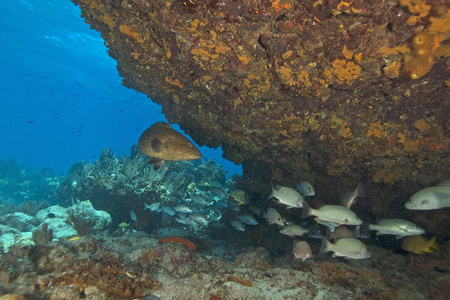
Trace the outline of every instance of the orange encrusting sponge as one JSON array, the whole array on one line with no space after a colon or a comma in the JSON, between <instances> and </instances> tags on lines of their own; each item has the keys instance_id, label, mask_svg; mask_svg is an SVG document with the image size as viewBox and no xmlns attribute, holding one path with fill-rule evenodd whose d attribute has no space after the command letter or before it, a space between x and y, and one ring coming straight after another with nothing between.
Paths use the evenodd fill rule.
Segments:
<instances>
[{"instance_id":1,"label":"orange encrusting sponge","mask_svg":"<svg viewBox=\"0 0 450 300\"><path fill-rule=\"evenodd\" d=\"M160 239L159 242L162 243L172 242L173 243L180 243L185 245L193 251L197 250L197 246L188 240L180 237L170 237L168 238Z\"/></svg>"}]
</instances>

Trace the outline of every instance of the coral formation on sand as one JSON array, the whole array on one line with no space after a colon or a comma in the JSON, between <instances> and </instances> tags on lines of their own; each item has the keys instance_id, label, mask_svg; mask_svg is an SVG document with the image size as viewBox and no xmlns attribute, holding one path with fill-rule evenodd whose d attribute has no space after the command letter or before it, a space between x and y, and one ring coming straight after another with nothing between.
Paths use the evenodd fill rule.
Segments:
<instances>
[{"instance_id":1,"label":"coral formation on sand","mask_svg":"<svg viewBox=\"0 0 450 300\"><path fill-rule=\"evenodd\" d=\"M413 189L431 185L450 175L449 97L449 5L439 0L353 1L234 1L222 0L198 1L152 1L143 5L141 1L131 0L119 5L96 0L72 0L82 9L82 15L93 28L100 31L109 48L109 55L117 60L124 85L150 96L152 100L160 104L169 122L178 123L197 144L223 148L225 157L243 166L248 190L256 199L268 193L267 181L271 180L293 185L307 177L317 187L319 195L325 202L332 203L337 198L320 191L337 190L364 179L371 198L363 206L383 211L387 199L398 204L413 193ZM426 130L418 129L415 125L420 120L428 126Z\"/></svg>"}]
</instances>

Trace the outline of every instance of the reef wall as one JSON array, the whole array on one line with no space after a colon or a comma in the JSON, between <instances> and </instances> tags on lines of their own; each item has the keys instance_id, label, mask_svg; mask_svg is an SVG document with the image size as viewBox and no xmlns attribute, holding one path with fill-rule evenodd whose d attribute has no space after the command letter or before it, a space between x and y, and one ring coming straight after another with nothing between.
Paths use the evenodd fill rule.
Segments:
<instances>
[{"instance_id":1,"label":"reef wall","mask_svg":"<svg viewBox=\"0 0 450 300\"><path fill-rule=\"evenodd\" d=\"M320 198L328 202L336 202L340 193L364 180L371 199L361 209L379 217L389 215L389 211L399 209L408 196L422 187L450 178L450 57L450 13L447 1L426 0L357 1L229 0L127 0L121 1L71 0L82 9L82 17L96 30L100 31L112 57L117 60L124 85L143 93L161 105L169 122L177 123L200 145L223 148L225 158L243 165L249 192L268 195L269 179L288 185L306 179L313 183Z\"/></svg>"}]
</instances>

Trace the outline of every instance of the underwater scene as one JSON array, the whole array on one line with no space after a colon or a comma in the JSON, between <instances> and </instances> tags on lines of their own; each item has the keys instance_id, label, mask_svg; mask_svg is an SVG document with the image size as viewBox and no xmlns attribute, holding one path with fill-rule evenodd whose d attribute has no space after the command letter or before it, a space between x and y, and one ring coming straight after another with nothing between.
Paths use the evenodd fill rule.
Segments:
<instances>
[{"instance_id":1,"label":"underwater scene","mask_svg":"<svg viewBox=\"0 0 450 300\"><path fill-rule=\"evenodd\" d=\"M450 9L445 1L403 0L379 3L359 1L228 0L122 1L84 0L40 2L27 0L3 3L0 32L4 45L1 54L0 134L3 140L0 152L0 300L15 299L69 300L73 299L214 300L302 299L327 300L353 299L450 300L450 38Z\"/></svg>"}]
</instances>

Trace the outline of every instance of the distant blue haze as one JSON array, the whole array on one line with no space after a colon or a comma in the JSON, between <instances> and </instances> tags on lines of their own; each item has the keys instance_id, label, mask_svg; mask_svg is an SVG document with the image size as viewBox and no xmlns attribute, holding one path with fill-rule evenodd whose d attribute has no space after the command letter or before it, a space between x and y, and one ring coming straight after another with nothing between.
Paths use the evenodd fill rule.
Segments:
<instances>
[{"instance_id":1,"label":"distant blue haze","mask_svg":"<svg viewBox=\"0 0 450 300\"><path fill-rule=\"evenodd\" d=\"M144 95L120 85L121 79L116 68L116 61L109 57L99 33L91 29L80 16L80 9L69 1L24 0L20 1L0 0L1 5L0 16L0 109L0 159L16 159L23 166L37 169L49 167L53 169L59 174L64 174L74 162L91 161L97 158L103 148L113 147L113 152L118 155L129 152L131 146L136 143L140 135L148 126L157 121L166 121L160 106L154 103ZM230 173L241 173L241 167L221 158L222 151L202 147L201 152L208 158L214 157Z\"/></svg>"}]
</instances>

